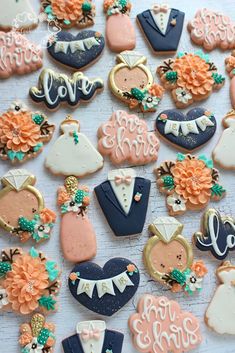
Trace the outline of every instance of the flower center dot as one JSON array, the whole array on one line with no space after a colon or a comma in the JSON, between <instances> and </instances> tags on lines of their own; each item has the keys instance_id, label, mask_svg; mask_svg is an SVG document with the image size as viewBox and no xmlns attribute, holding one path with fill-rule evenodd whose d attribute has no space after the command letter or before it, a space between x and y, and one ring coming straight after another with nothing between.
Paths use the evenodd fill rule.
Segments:
<instances>
[{"instance_id":1,"label":"flower center dot","mask_svg":"<svg viewBox=\"0 0 235 353\"><path fill-rule=\"evenodd\" d=\"M190 278L190 282L192 283L196 283L196 281L197 281L195 277L194 276Z\"/></svg>"}]
</instances>

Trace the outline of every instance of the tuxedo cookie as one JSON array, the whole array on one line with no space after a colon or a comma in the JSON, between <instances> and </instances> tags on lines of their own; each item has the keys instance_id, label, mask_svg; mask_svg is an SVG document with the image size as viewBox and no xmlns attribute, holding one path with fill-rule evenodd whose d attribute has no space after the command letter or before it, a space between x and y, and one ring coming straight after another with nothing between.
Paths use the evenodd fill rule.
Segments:
<instances>
[{"instance_id":1,"label":"tuxedo cookie","mask_svg":"<svg viewBox=\"0 0 235 353\"><path fill-rule=\"evenodd\" d=\"M119 169L113 170L108 173L108 180L94 188L99 203L110 226L116 236L128 236L141 233L143 229L145 221L148 206L149 196L151 184L150 180L136 176L134 169L126 168L128 169Z\"/></svg>"},{"instance_id":2,"label":"tuxedo cookie","mask_svg":"<svg viewBox=\"0 0 235 353\"><path fill-rule=\"evenodd\" d=\"M179 10L170 7L166 4L155 4L152 8L145 11L137 15L137 21L149 44L152 50L156 54L162 54L173 53L177 50L179 42L181 37L184 21L185 14Z\"/></svg>"},{"instance_id":3,"label":"tuxedo cookie","mask_svg":"<svg viewBox=\"0 0 235 353\"><path fill-rule=\"evenodd\" d=\"M110 330L106 328L106 322L99 320L95 320L91 321L78 322L76 329L76 334L67 338L62 341L62 345L65 353L72 353L75 351L78 353L90 353L92 348L94 352L107 353L121 353L124 337L122 333L116 331Z\"/></svg>"},{"instance_id":4,"label":"tuxedo cookie","mask_svg":"<svg viewBox=\"0 0 235 353\"><path fill-rule=\"evenodd\" d=\"M199 148L211 139L215 133L217 124L213 113L203 108L194 108L185 114L178 110L174 109L164 111L159 114L156 120L156 129L160 137L171 144L184 151L191 151L195 150Z\"/></svg>"},{"instance_id":5,"label":"tuxedo cookie","mask_svg":"<svg viewBox=\"0 0 235 353\"><path fill-rule=\"evenodd\" d=\"M62 31L57 34L53 42L48 43L47 49L52 58L63 65L70 67L70 68L78 70L83 68L84 69L98 60L103 51L105 45L105 41L103 36L101 33L90 30L84 30L75 35L66 31Z\"/></svg>"}]
</instances>

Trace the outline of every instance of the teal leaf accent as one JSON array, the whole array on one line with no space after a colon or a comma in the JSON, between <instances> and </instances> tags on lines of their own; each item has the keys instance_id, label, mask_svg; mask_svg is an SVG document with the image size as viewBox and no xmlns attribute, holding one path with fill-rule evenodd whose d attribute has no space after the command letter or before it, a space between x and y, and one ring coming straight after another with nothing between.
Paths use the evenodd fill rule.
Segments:
<instances>
[{"instance_id":1,"label":"teal leaf accent","mask_svg":"<svg viewBox=\"0 0 235 353\"><path fill-rule=\"evenodd\" d=\"M42 296L38 301L39 305L46 309L48 311L55 310L55 306L56 302L51 296Z\"/></svg>"},{"instance_id":2,"label":"teal leaf accent","mask_svg":"<svg viewBox=\"0 0 235 353\"><path fill-rule=\"evenodd\" d=\"M212 159L206 159L208 158L204 155L201 155L197 158L202 161L203 161L208 168L212 169L213 167L213 163Z\"/></svg>"},{"instance_id":3,"label":"teal leaf accent","mask_svg":"<svg viewBox=\"0 0 235 353\"><path fill-rule=\"evenodd\" d=\"M61 213L64 214L68 212L68 207L66 205L62 204L61 207Z\"/></svg>"},{"instance_id":4,"label":"teal leaf accent","mask_svg":"<svg viewBox=\"0 0 235 353\"><path fill-rule=\"evenodd\" d=\"M77 145L79 143L79 139L78 134L77 132L73 132L73 136L75 145Z\"/></svg>"},{"instance_id":5,"label":"teal leaf accent","mask_svg":"<svg viewBox=\"0 0 235 353\"><path fill-rule=\"evenodd\" d=\"M43 146L43 145L42 141L41 143L39 143L35 146L33 148L34 152L38 152Z\"/></svg>"},{"instance_id":6,"label":"teal leaf accent","mask_svg":"<svg viewBox=\"0 0 235 353\"><path fill-rule=\"evenodd\" d=\"M32 119L37 125L41 125L44 120L44 117L40 114L34 114L32 115Z\"/></svg>"},{"instance_id":7,"label":"teal leaf accent","mask_svg":"<svg viewBox=\"0 0 235 353\"><path fill-rule=\"evenodd\" d=\"M44 232L43 238L42 236L41 238L37 232L33 232L32 234L32 238L38 243L39 242L43 239L49 239L50 237L50 235L49 234L45 234Z\"/></svg>"},{"instance_id":8,"label":"teal leaf accent","mask_svg":"<svg viewBox=\"0 0 235 353\"><path fill-rule=\"evenodd\" d=\"M210 58L208 54L206 54L201 50L199 50L195 52L195 56L196 55L198 56L202 59L207 63L211 62L210 61Z\"/></svg>"},{"instance_id":9,"label":"teal leaf accent","mask_svg":"<svg viewBox=\"0 0 235 353\"><path fill-rule=\"evenodd\" d=\"M42 328L37 338L37 342L42 345L45 346L45 345L47 341L50 336L50 331L48 329L44 328Z\"/></svg>"},{"instance_id":10,"label":"teal leaf accent","mask_svg":"<svg viewBox=\"0 0 235 353\"><path fill-rule=\"evenodd\" d=\"M185 273L182 272L176 268L174 268L172 272L171 271L170 276L182 286L184 285L186 281L186 277Z\"/></svg>"},{"instance_id":11,"label":"teal leaf accent","mask_svg":"<svg viewBox=\"0 0 235 353\"><path fill-rule=\"evenodd\" d=\"M10 263L6 262L0 262L0 278L4 277L5 276L7 272L11 271L12 267Z\"/></svg>"},{"instance_id":12,"label":"teal leaf accent","mask_svg":"<svg viewBox=\"0 0 235 353\"><path fill-rule=\"evenodd\" d=\"M232 75L233 73L235 76L235 69L233 69L232 71Z\"/></svg>"},{"instance_id":13,"label":"teal leaf accent","mask_svg":"<svg viewBox=\"0 0 235 353\"><path fill-rule=\"evenodd\" d=\"M18 159L20 161L22 161L25 155L26 154L20 151L19 152L15 152L11 150L10 149L7 153L9 159L11 160Z\"/></svg>"},{"instance_id":14,"label":"teal leaf accent","mask_svg":"<svg viewBox=\"0 0 235 353\"><path fill-rule=\"evenodd\" d=\"M186 53L184 52L181 52L177 53L177 58L181 58L181 57L185 56Z\"/></svg>"},{"instance_id":15,"label":"teal leaf accent","mask_svg":"<svg viewBox=\"0 0 235 353\"><path fill-rule=\"evenodd\" d=\"M68 20L64 20L64 22L63 20L64 24L69 25L72 23Z\"/></svg>"},{"instance_id":16,"label":"teal leaf accent","mask_svg":"<svg viewBox=\"0 0 235 353\"><path fill-rule=\"evenodd\" d=\"M92 10L92 6L90 2L85 1L82 5L82 8L83 12L90 12Z\"/></svg>"},{"instance_id":17,"label":"teal leaf accent","mask_svg":"<svg viewBox=\"0 0 235 353\"><path fill-rule=\"evenodd\" d=\"M34 258L40 257L39 256L39 252L33 247L32 247L29 252L30 256Z\"/></svg>"},{"instance_id":18,"label":"teal leaf accent","mask_svg":"<svg viewBox=\"0 0 235 353\"><path fill-rule=\"evenodd\" d=\"M126 7L128 2L126 1L128 0L119 0L119 6L120 4L123 8Z\"/></svg>"},{"instance_id":19,"label":"teal leaf accent","mask_svg":"<svg viewBox=\"0 0 235 353\"><path fill-rule=\"evenodd\" d=\"M220 74L216 73L212 73L212 77L214 80L215 84L221 84L225 81L225 77L224 77Z\"/></svg>"},{"instance_id":20,"label":"teal leaf accent","mask_svg":"<svg viewBox=\"0 0 235 353\"><path fill-rule=\"evenodd\" d=\"M170 83L175 83L177 81L178 75L176 71L169 71L165 74L167 75L165 76L167 81L172 82Z\"/></svg>"},{"instance_id":21,"label":"teal leaf accent","mask_svg":"<svg viewBox=\"0 0 235 353\"><path fill-rule=\"evenodd\" d=\"M56 267L56 263L53 261L47 261L46 264L46 269L48 273L49 277L50 282L51 281L54 281L58 276L59 275L59 271Z\"/></svg>"},{"instance_id":22,"label":"teal leaf accent","mask_svg":"<svg viewBox=\"0 0 235 353\"><path fill-rule=\"evenodd\" d=\"M82 204L83 200L84 196L85 198L85 194L84 190L79 189L79 190L76 191L75 198L75 202L78 204Z\"/></svg>"},{"instance_id":23,"label":"teal leaf accent","mask_svg":"<svg viewBox=\"0 0 235 353\"><path fill-rule=\"evenodd\" d=\"M173 190L175 186L174 184L174 180L172 176L165 176L162 178L163 182L163 188L169 190L169 191Z\"/></svg>"},{"instance_id":24,"label":"teal leaf accent","mask_svg":"<svg viewBox=\"0 0 235 353\"><path fill-rule=\"evenodd\" d=\"M31 232L29 233L33 233L34 231L35 221L30 221L26 218L24 217L20 217L18 221L19 226L21 230Z\"/></svg>"},{"instance_id":25,"label":"teal leaf accent","mask_svg":"<svg viewBox=\"0 0 235 353\"><path fill-rule=\"evenodd\" d=\"M48 5L44 10L45 13L48 14L52 14L53 13L52 10L52 6L50 5Z\"/></svg>"},{"instance_id":26,"label":"teal leaf accent","mask_svg":"<svg viewBox=\"0 0 235 353\"><path fill-rule=\"evenodd\" d=\"M21 353L30 353L30 350L27 348L25 347L21 349Z\"/></svg>"},{"instance_id":27,"label":"teal leaf accent","mask_svg":"<svg viewBox=\"0 0 235 353\"><path fill-rule=\"evenodd\" d=\"M145 93L140 90L141 89L136 88L132 88L131 90L131 94L135 97L134 98L141 102L145 97Z\"/></svg>"},{"instance_id":28,"label":"teal leaf accent","mask_svg":"<svg viewBox=\"0 0 235 353\"><path fill-rule=\"evenodd\" d=\"M177 153L177 159L178 161L182 161L185 160L186 157L187 156L181 153Z\"/></svg>"},{"instance_id":29,"label":"teal leaf accent","mask_svg":"<svg viewBox=\"0 0 235 353\"><path fill-rule=\"evenodd\" d=\"M211 195L213 196L217 196L221 197L226 191L222 186L218 184L214 184L211 189Z\"/></svg>"}]
</instances>

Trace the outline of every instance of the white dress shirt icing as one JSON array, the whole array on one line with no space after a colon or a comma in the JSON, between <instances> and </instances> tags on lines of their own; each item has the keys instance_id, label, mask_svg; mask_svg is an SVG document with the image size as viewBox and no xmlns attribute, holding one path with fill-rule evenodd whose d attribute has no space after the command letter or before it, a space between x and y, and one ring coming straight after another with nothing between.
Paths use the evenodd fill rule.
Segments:
<instances>
[{"instance_id":1,"label":"white dress shirt icing","mask_svg":"<svg viewBox=\"0 0 235 353\"><path fill-rule=\"evenodd\" d=\"M77 332L80 338L82 346L84 353L102 353L103 346L104 342L106 326L105 322L100 320L96 320L92 321L87 321L81 322L77 324Z\"/></svg>"},{"instance_id":2,"label":"white dress shirt icing","mask_svg":"<svg viewBox=\"0 0 235 353\"><path fill-rule=\"evenodd\" d=\"M169 19L171 11L171 9L169 9L165 12L163 12L155 13L152 9L151 13L156 24L161 32L165 35L167 30Z\"/></svg>"}]
</instances>

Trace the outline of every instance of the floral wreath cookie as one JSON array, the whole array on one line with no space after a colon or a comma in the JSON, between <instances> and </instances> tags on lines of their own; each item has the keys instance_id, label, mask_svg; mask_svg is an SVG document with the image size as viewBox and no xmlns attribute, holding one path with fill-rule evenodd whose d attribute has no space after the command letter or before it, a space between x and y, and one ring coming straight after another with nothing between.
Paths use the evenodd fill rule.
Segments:
<instances>
[{"instance_id":1,"label":"floral wreath cookie","mask_svg":"<svg viewBox=\"0 0 235 353\"><path fill-rule=\"evenodd\" d=\"M11 310L24 315L29 314L37 310L40 310L46 314L55 311L57 308L57 297L60 287L60 272L55 262L47 260L43 253L36 251L33 247L28 253L24 253L22 249L18 248L2 249L0 264L0 310Z\"/></svg>"},{"instance_id":2,"label":"floral wreath cookie","mask_svg":"<svg viewBox=\"0 0 235 353\"><path fill-rule=\"evenodd\" d=\"M117 56L117 64L111 71L109 75L109 80L110 88L113 94L125 103L132 109L139 107L144 112L154 112L159 104L162 98L164 90L162 86L154 83L153 75L145 65L147 60L146 57L134 51L124 51Z\"/></svg>"},{"instance_id":3,"label":"floral wreath cookie","mask_svg":"<svg viewBox=\"0 0 235 353\"><path fill-rule=\"evenodd\" d=\"M55 341L55 337L54 333L55 329L55 325L52 323L46 322L45 317L41 314L37 313L32 316L30 323L25 323L20 326L20 333L19 344L22 348L21 349L21 353L53 353L54 349Z\"/></svg>"},{"instance_id":4,"label":"floral wreath cookie","mask_svg":"<svg viewBox=\"0 0 235 353\"><path fill-rule=\"evenodd\" d=\"M213 62L210 61L209 56L201 51L199 51L194 54L190 53L179 53L175 59L169 59L164 61L162 65L157 68L157 71L165 88L171 91L172 96L175 103L178 108L183 108L188 106L195 102L203 100L209 97L213 90L213 89L218 90L224 85L225 79L222 75L218 74L217 69Z\"/></svg>"},{"instance_id":5,"label":"floral wreath cookie","mask_svg":"<svg viewBox=\"0 0 235 353\"><path fill-rule=\"evenodd\" d=\"M230 56L225 59L225 63L227 72L228 72L231 79L230 86L230 97L232 106L235 110L235 50L233 50Z\"/></svg>"},{"instance_id":6,"label":"floral wreath cookie","mask_svg":"<svg viewBox=\"0 0 235 353\"><path fill-rule=\"evenodd\" d=\"M147 271L153 279L168 286L172 292L176 292L183 291L188 294L192 294L197 291L201 291L203 282L203 278L207 272L207 269L202 261L193 262L193 254L191 245L188 242L181 234L184 226L173 217L162 217L154 220L154 222L148 227L153 236L148 241L144 249L144 261Z\"/></svg>"},{"instance_id":7,"label":"floral wreath cookie","mask_svg":"<svg viewBox=\"0 0 235 353\"><path fill-rule=\"evenodd\" d=\"M205 155L195 156L188 154L186 155L178 153L176 161L166 161L157 168L155 170L157 180L157 184L161 192L167 195L166 202L168 210L170 215L179 215L184 213L188 210L199 210L205 208L208 204L210 200L218 201L225 196L226 190L218 183L219 179L219 172L213 168L213 162L211 159L207 159Z\"/></svg>"},{"instance_id":8,"label":"floral wreath cookie","mask_svg":"<svg viewBox=\"0 0 235 353\"><path fill-rule=\"evenodd\" d=\"M43 149L44 143L48 142L52 137L56 125L50 125L45 114L38 112L31 112L24 103L15 100L11 105L9 110L0 116L0 158L4 160L9 160L13 162L23 162L28 159L36 157Z\"/></svg>"},{"instance_id":9,"label":"floral wreath cookie","mask_svg":"<svg viewBox=\"0 0 235 353\"><path fill-rule=\"evenodd\" d=\"M33 175L26 170L22 169L16 169L10 171L4 175L1 181L3 187L0 191L0 226L11 233L13 235L19 238L21 242L26 242L30 239L33 239L37 243L50 238L53 226L56 220L56 214L51 210L44 207L44 200L39 190L37 190L34 186L36 179Z\"/></svg>"},{"instance_id":10,"label":"floral wreath cookie","mask_svg":"<svg viewBox=\"0 0 235 353\"><path fill-rule=\"evenodd\" d=\"M76 26L79 28L84 28L90 26L94 24L95 10L95 6L92 2L92 0L74 0L70 1L66 0L41 0L41 7L42 11L47 15L47 20L53 24L55 22L61 27L66 28L70 28Z\"/></svg>"}]
</instances>

